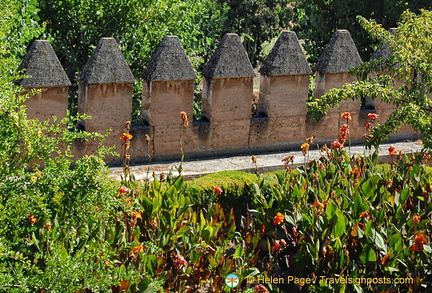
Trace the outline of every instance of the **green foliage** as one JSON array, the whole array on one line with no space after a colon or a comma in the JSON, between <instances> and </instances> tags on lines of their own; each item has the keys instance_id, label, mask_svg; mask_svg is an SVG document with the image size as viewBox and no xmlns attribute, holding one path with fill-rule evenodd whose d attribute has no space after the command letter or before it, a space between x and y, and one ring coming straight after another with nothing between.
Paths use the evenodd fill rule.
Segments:
<instances>
[{"instance_id":1,"label":"green foliage","mask_svg":"<svg viewBox=\"0 0 432 293\"><path fill-rule=\"evenodd\" d=\"M217 173L206 175L188 182L188 187L185 192L194 199L194 203L205 206L211 203L218 202L223 204L228 209L235 207L245 206L246 202L245 201L250 193L252 183L257 181L256 175L238 171L223 171ZM224 193L220 194L215 193L213 188L219 186Z\"/></svg>"},{"instance_id":2,"label":"green foliage","mask_svg":"<svg viewBox=\"0 0 432 293\"><path fill-rule=\"evenodd\" d=\"M268 42L273 38L279 35L281 29L286 29L290 28L291 22L294 17L293 7L289 5L292 1L286 0L271 1L263 0L243 1L235 0L218 0L222 3L226 3L229 7L226 28L231 32L239 34L243 37L243 44L248 54L250 60L255 67L260 60L260 53L264 42Z\"/></svg>"},{"instance_id":3,"label":"green foliage","mask_svg":"<svg viewBox=\"0 0 432 293\"><path fill-rule=\"evenodd\" d=\"M101 252L106 251L105 243L95 241L105 223L111 221L112 210L116 208L117 202L113 200L114 189L103 172L104 168L103 158L107 150L101 147L97 154L74 160L71 155L71 143L76 139L89 139L101 136L68 131L69 120L58 121L54 118L50 121L27 120L24 102L27 96L22 95L23 90L13 84L20 76L10 73L17 68L18 61L15 54L22 51L21 46L33 38L32 22L21 14L23 8L33 11L34 1L9 1L0 8L2 15L0 31L4 37L0 41L0 58L2 65L0 80L0 138L0 203L2 227L0 229L0 292L35 292L45 288L51 292L64 292L85 286L97 290L107 289L111 273L106 270L98 270L100 265L94 264ZM92 280L96 276L107 281L83 284L84 280ZM22 28L22 33L16 33L18 27Z\"/></svg>"},{"instance_id":4,"label":"green foliage","mask_svg":"<svg viewBox=\"0 0 432 293\"><path fill-rule=\"evenodd\" d=\"M286 283L281 286L265 284L273 292L310 292L373 291L418 292L430 289L432 269L430 244L432 208L431 172L420 164L424 152L413 158L401 157L385 167L376 167L376 156L350 158L344 150L327 151L327 156L294 170L259 176L231 171L202 177L191 182L184 182L182 177L136 183L132 176L119 184L107 179L103 157L110 151L100 146L96 154L78 159L72 157L71 144L76 139L104 139L101 135L73 131L68 119L41 122L27 119L23 103L26 98L13 81L20 77L10 73L17 64L15 53L34 35L25 33L12 42L0 37L0 62L11 67L0 69L0 211L0 292L152 292L184 292L211 288L215 292L231 292L223 283L227 273L236 272L242 279L238 290L252 293L254 285L246 284L245 279L259 274L276 277L346 277L412 278L413 283L400 285L388 284L329 284L317 278L314 284L301 287ZM431 33L424 21L430 19L430 13L424 11L419 17L407 12L395 39L372 22L365 21L401 58L387 59L385 64L393 66L396 77L412 83L399 89L414 101L412 106L399 99L394 102L405 107L428 106L424 91L430 88L430 54L421 55L430 46L420 33ZM14 12L28 2L7 1L1 8L0 36L10 36L20 22L15 21ZM425 135L427 129L422 116L417 116L417 126ZM96 5L81 8L88 12L105 12ZM365 77L369 72L362 66L356 73ZM422 77L411 81L407 75L413 74ZM83 3L61 1L58 5ZM416 53L407 59L408 51ZM141 17L152 11L142 11ZM364 85L374 79L365 79ZM124 6L111 6L120 10Z\"/></svg>"},{"instance_id":5,"label":"green foliage","mask_svg":"<svg viewBox=\"0 0 432 293\"><path fill-rule=\"evenodd\" d=\"M425 148L430 148L432 144L431 127L432 123L431 116L432 107L429 96L432 91L432 50L431 30L432 12L423 9L418 16L408 11L403 13L401 21L395 34L393 35L375 22L359 17L359 21L371 36L390 48L390 53L388 57L367 62L353 69L351 73L356 75L362 80L345 85L339 89L332 89L325 95L307 104L313 119L320 120L327 112L341 101L353 98L370 98L395 105L397 109L389 116L383 125L377 125L372 131L373 137L369 137L366 142L368 146L376 146L382 141L386 139L390 133L395 133L402 125L409 124L421 135Z\"/></svg>"},{"instance_id":6,"label":"green foliage","mask_svg":"<svg viewBox=\"0 0 432 293\"><path fill-rule=\"evenodd\" d=\"M253 210L255 231L262 231L261 237L267 241L269 249L261 251L262 260L266 254L273 265L263 264L264 268L270 276L286 278L290 276L315 279L314 284L304 286L299 292L378 292L387 291L402 292L427 290L431 285L429 278L432 267L430 260L431 248L427 244L431 233L430 218L432 214L432 203L430 197L430 177L421 166L414 164L415 160L406 157L397 162L393 162L388 168L375 168L374 157L368 158L363 157L349 158L344 151L333 150L329 155L311 163L307 168L299 168L300 173L288 172L284 175L279 175L280 184L273 187L273 192L266 196L258 194L254 197ZM356 278L380 278L383 283L370 285L356 284ZM351 279L351 284L331 284L320 277L332 278L347 277ZM393 279L411 277L412 284L397 285L393 284ZM299 290L296 284L292 283L280 286L282 292ZM285 216L283 222L279 225L271 221L278 211Z\"/></svg>"},{"instance_id":7,"label":"green foliage","mask_svg":"<svg viewBox=\"0 0 432 293\"><path fill-rule=\"evenodd\" d=\"M60 1L51 0L39 2L39 16L41 22L46 22L46 32L44 37L50 39L52 45L71 80L76 80L99 40L103 36L113 36L119 44L126 59L135 77L139 77L154 51L165 35L174 34L179 37L195 68L199 68L210 54L211 55L217 45L215 41L222 33L222 29L226 16L226 6L210 0L188 1L154 1L144 0L122 1L112 0L108 1L80 0L74 0ZM137 83L134 96L134 109L139 109L141 98L141 83ZM71 90L70 108L74 113L77 100L75 88ZM135 120L139 115L139 110L135 110L134 114Z\"/></svg>"},{"instance_id":8,"label":"green foliage","mask_svg":"<svg viewBox=\"0 0 432 293\"><path fill-rule=\"evenodd\" d=\"M368 18L373 18L386 29L396 26L402 12L407 9L417 12L421 8L432 9L430 1L426 0L413 1L395 0L385 0L381 1L365 0L360 1L354 0L331 0L329 1L317 0L311 1L297 1L298 22L299 24L295 29L301 39L305 40L305 49L309 56L310 63L316 63L334 32L338 29L345 29L349 30L363 60L368 60L376 48L376 44L355 20L358 15Z\"/></svg>"},{"instance_id":9,"label":"green foliage","mask_svg":"<svg viewBox=\"0 0 432 293\"><path fill-rule=\"evenodd\" d=\"M127 203L120 212L116 225L106 232L107 237L105 241L115 248L118 254L116 261L125 270L124 277L130 280L130 287L132 292L148 290L150 285L162 280L157 292L167 287L176 292L185 292L189 288L197 288L205 284L211 284L216 292L224 291L223 281L225 276L232 271L243 272L245 276L250 272L250 264L243 255L248 251L253 251L253 247L246 247L246 243L236 239L236 227L233 211L224 211L220 204L210 204L200 209L196 209L193 202L193 198L185 195L186 186L181 176L173 180L169 179L165 182L161 182L156 179L142 184L129 182L130 190L119 198Z\"/></svg>"}]
</instances>

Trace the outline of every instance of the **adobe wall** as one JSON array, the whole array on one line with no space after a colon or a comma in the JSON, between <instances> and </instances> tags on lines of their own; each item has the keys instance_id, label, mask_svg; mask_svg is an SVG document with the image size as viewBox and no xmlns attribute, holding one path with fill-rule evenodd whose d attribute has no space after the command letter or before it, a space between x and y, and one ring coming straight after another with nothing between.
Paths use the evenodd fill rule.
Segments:
<instances>
[{"instance_id":1,"label":"adobe wall","mask_svg":"<svg viewBox=\"0 0 432 293\"><path fill-rule=\"evenodd\" d=\"M29 97L24 104L28 107L27 115L31 119L37 118L42 121L49 119L54 115L59 120L65 117L67 113L68 103L68 91L71 84L57 56L48 41L44 40L35 40L32 44L23 60L19 69L27 76L16 83L26 89L26 93ZM33 93L36 89L36 94Z\"/></svg>"},{"instance_id":2,"label":"adobe wall","mask_svg":"<svg viewBox=\"0 0 432 293\"><path fill-rule=\"evenodd\" d=\"M342 112L350 111L353 118L350 124L352 142L360 141L365 131L363 125L371 109L361 108L359 100L343 101L318 123L312 123L308 120L306 103L309 97L309 81L313 71L316 77L314 97L319 97L333 88L338 88L356 79L347 73L350 68L362 62L348 31L337 30L312 72L294 32L283 32L260 69L259 101L257 114L252 115L254 71L237 34L226 34L222 39L215 53L203 69L202 120L192 121L193 112L194 84L197 77L177 36L166 36L145 68L141 77L143 81L141 115L142 123L132 124L130 132L133 136L130 149L132 163L147 162L151 160L177 160L181 158L180 146L188 159L202 157L298 149L307 137L315 135L321 145L337 139L339 127L345 122L339 117ZM108 146L116 145L116 151L123 155L122 142L120 138L125 130L125 122L131 120L132 104L132 89L135 79L114 38L102 38L84 68L79 80L79 90L78 109L80 113L91 115L92 119L80 123L80 127L86 131L105 133L108 128L113 130L104 143ZM29 92L37 87L44 90L28 100L28 116L44 119L52 115L61 116L67 109L67 91L71 84L51 47L47 41L36 40L23 61L22 68L31 76L19 81ZM75 142L75 153L79 156L94 152L97 142ZM376 100L374 112L384 116L394 109ZM404 129L394 139L416 138L411 129ZM191 120L187 127L182 126L180 115L184 110ZM119 164L123 161L121 156L106 158L109 164Z\"/></svg>"},{"instance_id":3,"label":"adobe wall","mask_svg":"<svg viewBox=\"0 0 432 293\"><path fill-rule=\"evenodd\" d=\"M50 119L54 116L57 117L57 122L67 116L68 94L68 87L62 87L52 86L54 87L36 88L30 89L25 92L29 97L25 103L26 107L32 110L27 112L27 117L30 119L38 119L44 121ZM33 89L38 91L36 94L33 94Z\"/></svg>"}]
</instances>

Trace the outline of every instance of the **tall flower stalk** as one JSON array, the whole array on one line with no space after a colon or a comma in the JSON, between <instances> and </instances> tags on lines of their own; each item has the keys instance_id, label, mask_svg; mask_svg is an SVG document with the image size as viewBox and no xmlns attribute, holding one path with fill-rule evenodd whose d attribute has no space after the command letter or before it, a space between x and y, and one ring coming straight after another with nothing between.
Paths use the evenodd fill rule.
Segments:
<instances>
[{"instance_id":1,"label":"tall flower stalk","mask_svg":"<svg viewBox=\"0 0 432 293\"><path fill-rule=\"evenodd\" d=\"M130 140L134 137L129 133L130 131L131 121L126 121L125 124L125 128L126 130L120 138L123 142L124 153L122 166L123 170L123 181L128 182L131 180L130 163L130 155L129 151L130 147Z\"/></svg>"},{"instance_id":2,"label":"tall flower stalk","mask_svg":"<svg viewBox=\"0 0 432 293\"><path fill-rule=\"evenodd\" d=\"M189 121L187 113L185 111L181 111L180 113L181 123L180 143L181 158L180 165L178 168L178 171L180 175L183 169L182 165L184 161L184 157L183 140L184 132L185 128L189 125Z\"/></svg>"}]
</instances>

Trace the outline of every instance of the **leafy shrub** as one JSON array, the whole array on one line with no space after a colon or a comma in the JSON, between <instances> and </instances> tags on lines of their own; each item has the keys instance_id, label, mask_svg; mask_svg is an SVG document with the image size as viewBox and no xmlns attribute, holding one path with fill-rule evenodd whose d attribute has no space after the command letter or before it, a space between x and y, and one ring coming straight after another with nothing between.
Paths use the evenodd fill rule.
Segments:
<instances>
[{"instance_id":1,"label":"leafy shrub","mask_svg":"<svg viewBox=\"0 0 432 293\"><path fill-rule=\"evenodd\" d=\"M257 180L256 175L244 172L236 171L223 171L217 173L206 175L188 182L188 186L185 192L193 199L195 203L201 206L205 206L211 203L217 202L223 204L221 205L228 209L234 207L244 206L251 194L251 184ZM214 192L214 187L218 186L224 191L220 194Z\"/></svg>"},{"instance_id":2,"label":"leafy shrub","mask_svg":"<svg viewBox=\"0 0 432 293\"><path fill-rule=\"evenodd\" d=\"M264 261L267 257L273 262L271 266L263 264L259 266L273 276L308 278L315 280L314 284L302 286L293 282L282 286L283 291L297 290L301 292L337 292L347 290L353 292L374 292L387 291L404 292L411 291L420 292L431 289L431 249L428 245L428 237L431 233L431 220L432 213L430 173L425 173L425 168L415 163L415 159L410 159L406 156L391 164L389 168L375 168L376 155L371 158L360 157L350 159L344 151L333 150L328 157L313 162L306 168L299 168L300 174L288 173L284 177L279 176L280 184L274 187L271 196L257 195L253 210L255 230L262 230L261 236L269 244L260 252ZM334 280L340 277L351 279L351 284L333 284L321 276ZM381 284L367 284L355 283L362 278L383 281ZM409 282L402 285L392 284L395 278L409 278ZM283 220L279 225L273 221L280 212Z\"/></svg>"}]
</instances>

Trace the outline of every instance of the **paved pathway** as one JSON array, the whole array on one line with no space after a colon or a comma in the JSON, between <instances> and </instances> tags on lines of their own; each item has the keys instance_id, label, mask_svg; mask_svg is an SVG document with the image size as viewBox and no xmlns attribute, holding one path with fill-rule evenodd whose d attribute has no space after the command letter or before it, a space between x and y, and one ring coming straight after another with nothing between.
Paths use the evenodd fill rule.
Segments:
<instances>
[{"instance_id":1,"label":"paved pathway","mask_svg":"<svg viewBox=\"0 0 432 293\"><path fill-rule=\"evenodd\" d=\"M251 155L216 158L197 160L190 160L185 153L186 159L183 163L183 168L182 175L187 179L195 178L203 175L226 170L254 172L256 167L252 162ZM282 160L285 156L294 155L294 167L304 163L304 157L300 151L292 151L268 153L255 155L257 159L257 165L259 173L281 170L285 168ZM148 177L151 177L153 172L158 175L161 173L167 173L172 171L174 175L178 175L178 169L180 162L157 162L150 164L133 166L129 167L137 180L142 180ZM417 142L399 142L397 143L391 143L399 150L406 154L422 150L421 144ZM382 144L379 149L379 161L384 162L389 161L388 149L391 144ZM115 180L119 180L122 173L122 167L113 167L109 169L109 176ZM371 153L365 149L364 146L351 146L350 151L350 155L365 154ZM311 150L309 153L309 160L318 159L321 153L317 150Z\"/></svg>"}]
</instances>

